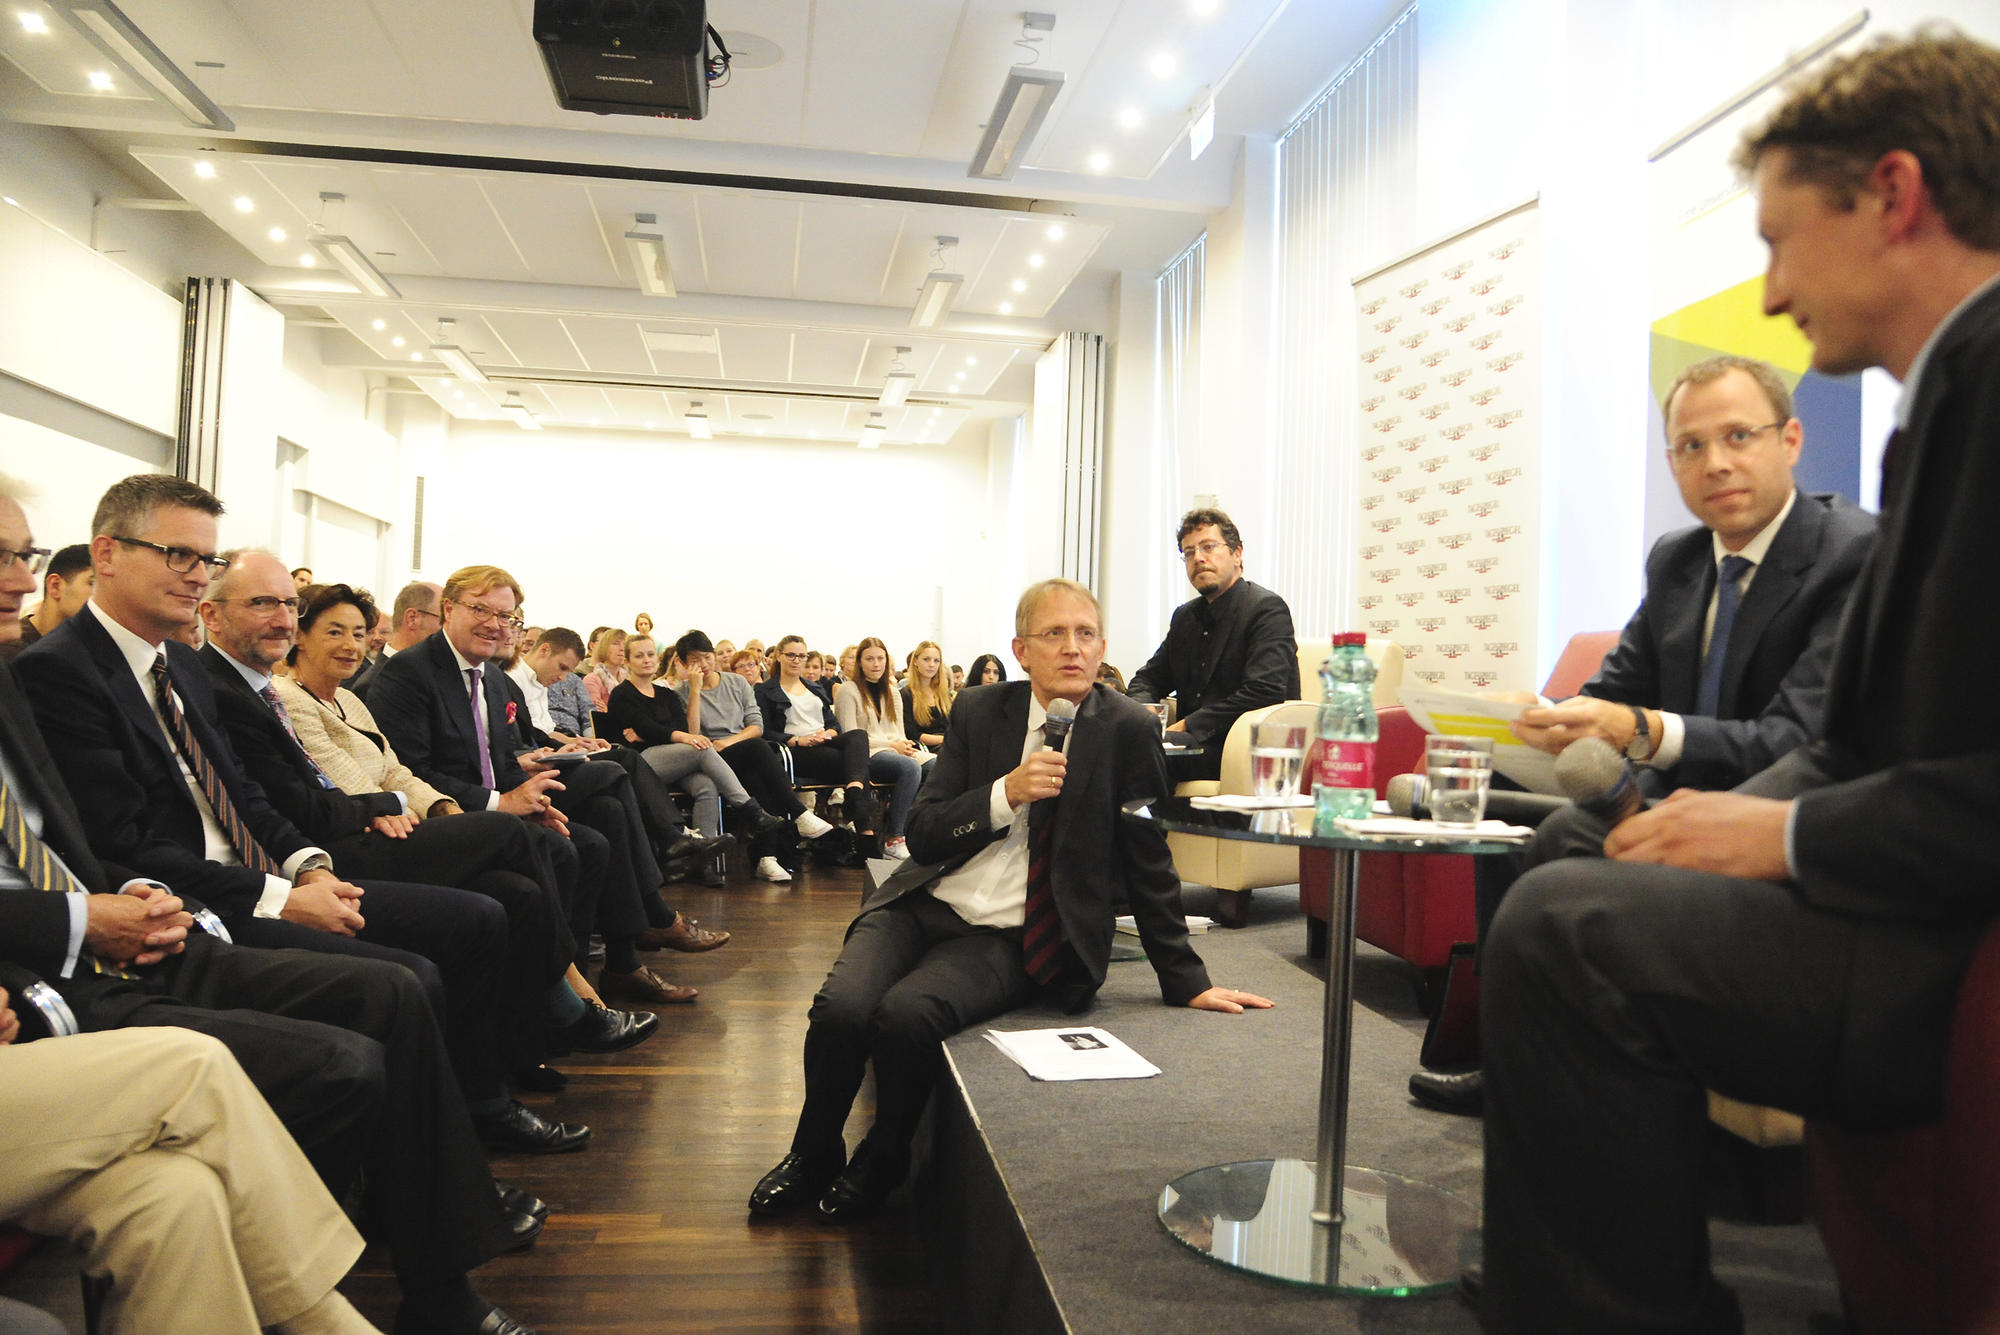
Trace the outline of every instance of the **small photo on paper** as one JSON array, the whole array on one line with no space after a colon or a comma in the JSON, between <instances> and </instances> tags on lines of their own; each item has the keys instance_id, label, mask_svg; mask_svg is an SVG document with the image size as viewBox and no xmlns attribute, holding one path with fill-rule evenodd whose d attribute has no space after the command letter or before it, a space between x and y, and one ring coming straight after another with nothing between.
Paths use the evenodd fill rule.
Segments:
<instances>
[{"instance_id":1,"label":"small photo on paper","mask_svg":"<svg viewBox=\"0 0 2000 1335\"><path fill-rule=\"evenodd\" d=\"M1078 1051L1105 1049L1108 1045L1089 1032L1064 1032L1059 1035L1061 1041L1070 1048Z\"/></svg>"}]
</instances>

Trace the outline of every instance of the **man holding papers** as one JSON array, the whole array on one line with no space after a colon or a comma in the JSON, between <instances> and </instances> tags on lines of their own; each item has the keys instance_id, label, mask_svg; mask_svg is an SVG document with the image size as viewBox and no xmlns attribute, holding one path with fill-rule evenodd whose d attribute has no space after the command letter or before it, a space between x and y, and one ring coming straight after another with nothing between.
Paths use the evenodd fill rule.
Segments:
<instances>
[{"instance_id":1,"label":"man holding papers","mask_svg":"<svg viewBox=\"0 0 2000 1335\"><path fill-rule=\"evenodd\" d=\"M1167 1004L1235 1013L1272 1004L1255 994L1214 986L1187 939L1176 874L1161 831L1119 816L1122 804L1168 792L1157 728L1146 709L1095 683L1105 650L1096 599L1082 584L1050 579L1030 587L1018 603L1013 651L1029 679L970 689L958 698L942 752L909 817L910 859L867 897L835 965L813 1002L804 1050L806 1097L789 1154L756 1185L748 1204L754 1214L779 1214L812 1202L824 1222L848 1222L870 1213L902 1179L919 1116L933 1084L945 1036L1041 997L1080 1012L1105 979L1117 901L1129 904ZM869 1062L877 1081L875 1124L849 1162L842 1132ZM1064 745L1044 746L1044 737L1059 738L1064 713L1074 716Z\"/></svg>"},{"instance_id":2,"label":"man holding papers","mask_svg":"<svg viewBox=\"0 0 2000 1335\"><path fill-rule=\"evenodd\" d=\"M1574 699L1524 711L1513 729L1522 742L1553 755L1583 736L1603 739L1634 762L1641 791L1655 799L1676 788L1729 789L1819 733L1832 647L1847 597L1874 541L1875 518L1832 494L1801 493L1791 479L1805 437L1788 389L1774 367L1751 359L1723 356L1690 365L1671 385L1663 401L1668 461L1687 507L1702 523L1662 536L1647 558L1645 597L1598 672ZM1410 1093L1422 1103L1448 1112L1477 1113L1482 1108L1483 1080L1478 1071L1448 1074L1419 1071L1410 1076ZM1523 866L1519 857L1479 858L1475 867L1477 935L1482 944L1495 912ZM1538 848L1544 857L1573 836L1574 820L1560 815L1544 827ZM1587 834L1593 849L1602 832Z\"/></svg>"},{"instance_id":3,"label":"man holding papers","mask_svg":"<svg viewBox=\"0 0 2000 1335\"><path fill-rule=\"evenodd\" d=\"M1789 315L1812 343L1815 368L1835 376L1880 366L1903 383L1882 475L1882 533L1837 636L1818 738L1729 792L1683 792L1612 827L1598 857L1568 857L1528 871L1501 906L1488 940L1482 986L1487 1080L1484 1277L1477 1303L1487 1332L1617 1331L1737 1333L1743 1322L1734 1296L1711 1275L1701 1191L1707 1090L1850 1129L1894 1128L1935 1118L1940 1105L1950 1018L1966 965L2000 905L2000 701L1960 682L2000 658L2000 627L1987 605L2000 570L1992 517L2000 512L2000 81L2000 49L1935 31L1910 40L1884 40L1822 62L1739 150L1768 252L1765 310Z\"/></svg>"}]
</instances>

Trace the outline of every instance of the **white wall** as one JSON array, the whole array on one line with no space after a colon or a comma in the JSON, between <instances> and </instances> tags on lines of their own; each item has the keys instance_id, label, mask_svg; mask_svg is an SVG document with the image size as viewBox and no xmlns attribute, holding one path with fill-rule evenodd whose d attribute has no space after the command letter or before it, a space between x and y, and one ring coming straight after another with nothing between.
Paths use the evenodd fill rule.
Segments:
<instances>
[{"instance_id":1,"label":"white wall","mask_svg":"<svg viewBox=\"0 0 2000 1335\"><path fill-rule=\"evenodd\" d=\"M526 591L525 615L534 625L565 624L586 633L597 624L629 625L640 610L652 615L659 633L673 635L691 626L738 642L801 633L817 648L839 648L868 634L884 638L898 662L922 638L940 639L948 660L962 663L991 645L988 451L977 446L855 448L850 444L684 440L621 432L523 431L511 425L455 424L442 443L426 447L425 577L440 580L461 564L490 563L509 569Z\"/></svg>"}]
</instances>

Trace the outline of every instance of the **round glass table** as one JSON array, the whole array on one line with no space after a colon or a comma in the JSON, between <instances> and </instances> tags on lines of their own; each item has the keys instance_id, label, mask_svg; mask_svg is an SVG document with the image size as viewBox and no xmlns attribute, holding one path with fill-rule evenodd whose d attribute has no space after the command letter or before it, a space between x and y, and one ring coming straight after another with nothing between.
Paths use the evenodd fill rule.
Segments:
<instances>
[{"instance_id":1,"label":"round glass table","mask_svg":"<svg viewBox=\"0 0 2000 1335\"><path fill-rule=\"evenodd\" d=\"M1479 1223L1475 1206L1440 1189L1389 1172L1346 1164L1357 874L1362 852L1494 854L1516 849L1515 842L1445 833L1419 839L1374 837L1337 830L1316 834L1312 806L1250 812L1198 808L1182 797L1128 803L1125 818L1155 822L1168 831L1324 849L1332 853L1327 970L1315 1160L1259 1159L1204 1167L1170 1182L1161 1193L1157 1215L1173 1237L1211 1260L1278 1280L1342 1293L1389 1297L1425 1295L1454 1286Z\"/></svg>"}]
</instances>

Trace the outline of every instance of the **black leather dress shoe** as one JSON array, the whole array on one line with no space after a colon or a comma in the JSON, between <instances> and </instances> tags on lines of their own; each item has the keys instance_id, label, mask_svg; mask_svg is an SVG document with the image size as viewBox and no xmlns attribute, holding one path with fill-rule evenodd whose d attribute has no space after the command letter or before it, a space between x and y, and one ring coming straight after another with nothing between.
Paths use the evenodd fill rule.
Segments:
<instances>
[{"instance_id":1,"label":"black leather dress shoe","mask_svg":"<svg viewBox=\"0 0 2000 1335\"><path fill-rule=\"evenodd\" d=\"M768 811L753 801L732 810L729 814L741 827L737 832L739 838L746 842L753 841L789 824L787 819Z\"/></svg>"},{"instance_id":2,"label":"black leather dress shoe","mask_svg":"<svg viewBox=\"0 0 2000 1335\"><path fill-rule=\"evenodd\" d=\"M734 838L726 834L711 838L704 837L692 831L685 831L663 850L662 862L675 862L728 850L734 846Z\"/></svg>"},{"instance_id":3,"label":"black leather dress shoe","mask_svg":"<svg viewBox=\"0 0 2000 1335\"><path fill-rule=\"evenodd\" d=\"M837 1163L817 1163L801 1154L789 1153L759 1180L749 1197L748 1208L753 1214L774 1216L800 1208L816 1200L841 1170Z\"/></svg>"},{"instance_id":4,"label":"black leather dress shoe","mask_svg":"<svg viewBox=\"0 0 2000 1335\"><path fill-rule=\"evenodd\" d=\"M552 1154L580 1151L588 1144L591 1133L587 1126L549 1120L516 1101L510 1100L507 1109L497 1114L475 1118L475 1123L483 1144L489 1149L508 1153Z\"/></svg>"},{"instance_id":5,"label":"black leather dress shoe","mask_svg":"<svg viewBox=\"0 0 2000 1335\"><path fill-rule=\"evenodd\" d=\"M874 1213L906 1175L907 1165L905 1160L875 1153L865 1141L849 1165L833 1179L815 1206L814 1214L822 1223L843 1224L856 1222Z\"/></svg>"},{"instance_id":6,"label":"black leather dress shoe","mask_svg":"<svg viewBox=\"0 0 2000 1335\"><path fill-rule=\"evenodd\" d=\"M552 1046L566 1052L605 1053L621 1051L644 1041L658 1029L659 1017L651 1012L614 1010L596 1002L585 1000L586 1014L566 1028L551 1032Z\"/></svg>"},{"instance_id":7,"label":"black leather dress shoe","mask_svg":"<svg viewBox=\"0 0 2000 1335\"><path fill-rule=\"evenodd\" d=\"M1469 1116L1480 1116L1483 1112L1483 1071L1477 1069L1457 1074L1443 1074L1426 1071L1413 1072L1408 1081L1409 1093L1421 1104L1440 1111Z\"/></svg>"},{"instance_id":8,"label":"black leather dress shoe","mask_svg":"<svg viewBox=\"0 0 2000 1335\"><path fill-rule=\"evenodd\" d=\"M497 1307L489 1307L480 1317L445 1323L428 1322L409 1317L407 1301L404 1310L399 1311L393 1327L394 1335L539 1335L536 1329L509 1316Z\"/></svg>"},{"instance_id":9,"label":"black leather dress shoe","mask_svg":"<svg viewBox=\"0 0 2000 1335\"><path fill-rule=\"evenodd\" d=\"M504 1225L509 1239L504 1249L508 1252L520 1252L532 1246L543 1229L544 1221L528 1213L507 1210L503 1212Z\"/></svg>"},{"instance_id":10,"label":"black leather dress shoe","mask_svg":"<svg viewBox=\"0 0 2000 1335\"><path fill-rule=\"evenodd\" d=\"M522 1187L495 1182L495 1187L502 1206L510 1212L529 1215L538 1221L545 1221L550 1211L549 1205Z\"/></svg>"}]
</instances>

